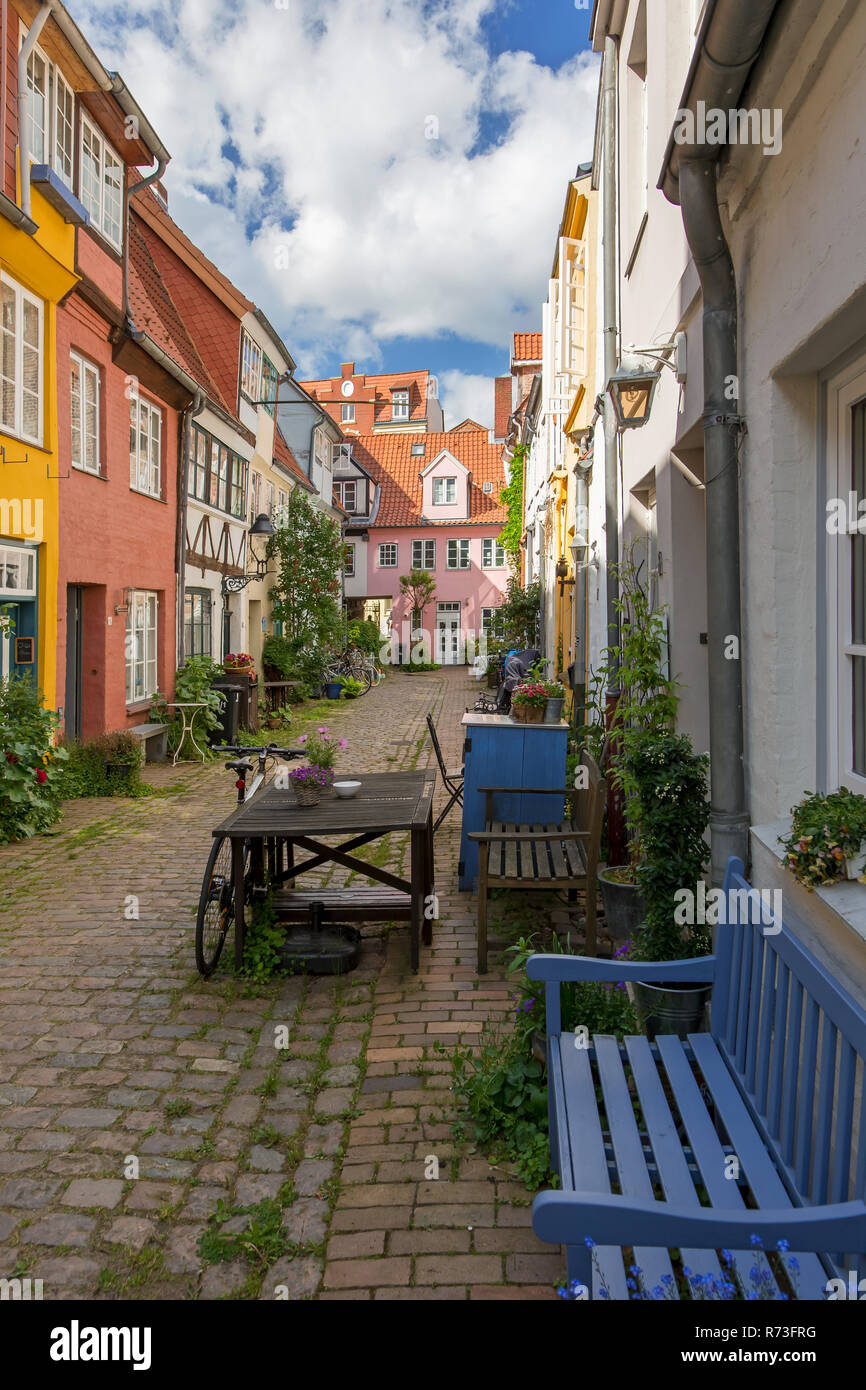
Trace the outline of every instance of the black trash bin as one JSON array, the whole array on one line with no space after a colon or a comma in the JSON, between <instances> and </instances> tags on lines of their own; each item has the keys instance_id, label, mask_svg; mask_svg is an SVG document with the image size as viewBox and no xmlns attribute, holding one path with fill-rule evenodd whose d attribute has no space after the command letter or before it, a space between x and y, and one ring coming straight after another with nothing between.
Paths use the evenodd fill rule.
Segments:
<instances>
[{"instance_id":1,"label":"black trash bin","mask_svg":"<svg viewBox=\"0 0 866 1390\"><path fill-rule=\"evenodd\" d=\"M217 732L219 732L219 741L225 745L236 745L238 741L240 714L240 702L244 687L218 679L212 683L213 688L223 697L223 705L220 714L220 731L214 731L213 741L217 743Z\"/></svg>"}]
</instances>

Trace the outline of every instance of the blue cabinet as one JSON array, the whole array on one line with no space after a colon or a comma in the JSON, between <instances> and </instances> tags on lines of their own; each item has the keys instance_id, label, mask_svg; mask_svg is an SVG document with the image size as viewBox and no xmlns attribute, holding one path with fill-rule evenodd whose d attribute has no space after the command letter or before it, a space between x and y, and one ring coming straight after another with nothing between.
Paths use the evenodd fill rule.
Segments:
<instances>
[{"instance_id":1,"label":"blue cabinet","mask_svg":"<svg viewBox=\"0 0 866 1390\"><path fill-rule=\"evenodd\" d=\"M459 875L460 890L473 891L477 888L478 845L467 838L470 832L483 830L485 826L485 795L478 789L487 786L518 787L565 787L569 726L563 722L555 724L523 724L506 715L467 713L462 720L464 731L464 793ZM563 796L525 796L498 794L494 803L495 818L517 823L561 822L564 814Z\"/></svg>"}]
</instances>

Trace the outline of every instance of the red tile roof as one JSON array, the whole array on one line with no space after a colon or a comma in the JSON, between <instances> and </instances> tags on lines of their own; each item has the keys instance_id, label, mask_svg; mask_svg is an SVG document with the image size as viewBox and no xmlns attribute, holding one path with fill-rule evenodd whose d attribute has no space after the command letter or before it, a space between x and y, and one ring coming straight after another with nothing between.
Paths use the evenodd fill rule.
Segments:
<instances>
[{"instance_id":1,"label":"red tile roof","mask_svg":"<svg viewBox=\"0 0 866 1390\"><path fill-rule=\"evenodd\" d=\"M471 418L468 418L452 428L451 433L464 432L480 432L486 435L490 432L487 427L482 425Z\"/></svg>"},{"instance_id":2,"label":"red tile roof","mask_svg":"<svg viewBox=\"0 0 866 1390\"><path fill-rule=\"evenodd\" d=\"M364 384L361 389L373 387L376 410L376 425L392 422L392 390L408 389L410 394L410 421L422 421L426 418L430 371L425 369L421 371L374 374L356 373L355 379L361 378ZM317 400L335 403L343 399L341 395L342 377L300 382L301 386Z\"/></svg>"},{"instance_id":3,"label":"red tile roof","mask_svg":"<svg viewBox=\"0 0 866 1390\"><path fill-rule=\"evenodd\" d=\"M163 241L172 246L178 256L192 266L201 280L241 317L247 312L253 312L256 307L185 234L148 188L133 196L132 205L137 214L158 234Z\"/></svg>"},{"instance_id":4,"label":"red tile roof","mask_svg":"<svg viewBox=\"0 0 866 1390\"><path fill-rule=\"evenodd\" d=\"M515 333L513 343L513 362L540 362L542 358L543 337L541 333Z\"/></svg>"},{"instance_id":5,"label":"red tile roof","mask_svg":"<svg viewBox=\"0 0 866 1390\"><path fill-rule=\"evenodd\" d=\"M499 494L507 482L501 456L501 446L488 443L488 431L479 429L432 433L422 436L407 434L369 435L352 439L353 454L381 487L381 500L375 523L376 527L460 526L486 524L503 526L507 518L505 508L499 503ZM422 483L419 475L445 448L470 471L470 516L464 521L451 519L437 523L422 517ZM426 446L424 458L412 454L412 446L423 440ZM484 493L484 483L493 484L490 493Z\"/></svg>"}]
</instances>

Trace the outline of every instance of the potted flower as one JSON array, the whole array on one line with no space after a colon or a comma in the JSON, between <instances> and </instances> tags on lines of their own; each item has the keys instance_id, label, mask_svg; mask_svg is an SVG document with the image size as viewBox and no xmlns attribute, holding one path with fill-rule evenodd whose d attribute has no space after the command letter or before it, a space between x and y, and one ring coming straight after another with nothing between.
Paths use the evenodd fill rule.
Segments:
<instances>
[{"instance_id":1,"label":"potted flower","mask_svg":"<svg viewBox=\"0 0 866 1390\"><path fill-rule=\"evenodd\" d=\"M561 722L563 706L565 698L565 690L560 682L545 682L547 691L547 699L542 722L555 724Z\"/></svg>"},{"instance_id":2,"label":"potted flower","mask_svg":"<svg viewBox=\"0 0 866 1390\"><path fill-rule=\"evenodd\" d=\"M519 722L530 723L539 723L543 721L548 698L547 686L540 682L518 685L512 695L512 717Z\"/></svg>"},{"instance_id":3,"label":"potted flower","mask_svg":"<svg viewBox=\"0 0 866 1390\"><path fill-rule=\"evenodd\" d=\"M297 802L300 806L309 807L317 805L321 799L322 792L329 785L329 773L321 767L314 765L307 765L290 771L288 776L296 797Z\"/></svg>"},{"instance_id":4,"label":"potted flower","mask_svg":"<svg viewBox=\"0 0 866 1390\"><path fill-rule=\"evenodd\" d=\"M486 679L488 689L494 690L498 688L499 684L500 660L499 656L494 654L489 656L486 667Z\"/></svg>"},{"instance_id":5,"label":"potted flower","mask_svg":"<svg viewBox=\"0 0 866 1390\"><path fill-rule=\"evenodd\" d=\"M235 654L231 653L226 655L223 661L223 667L226 672L236 676L241 675L246 675L252 678L254 673L254 659L249 653L241 653Z\"/></svg>"},{"instance_id":6,"label":"potted flower","mask_svg":"<svg viewBox=\"0 0 866 1390\"><path fill-rule=\"evenodd\" d=\"M326 773L328 781L332 781L334 765L338 751L344 751L349 745L345 738L335 738L327 726L320 726L314 733L301 735L297 740L299 747L303 748L310 764Z\"/></svg>"},{"instance_id":7,"label":"potted flower","mask_svg":"<svg viewBox=\"0 0 866 1390\"><path fill-rule=\"evenodd\" d=\"M803 800L792 810L792 823L790 835L782 841L785 851L785 863L797 879L811 891L818 885L830 883L844 878L866 880L866 797L843 788L827 795L806 792Z\"/></svg>"},{"instance_id":8,"label":"potted flower","mask_svg":"<svg viewBox=\"0 0 866 1390\"><path fill-rule=\"evenodd\" d=\"M710 852L704 836L709 819L708 756L696 754L687 735L647 731L632 740L626 768L637 798L641 856L635 875L645 903L644 918L635 935L631 959L656 962L670 961L710 954L711 944L707 928L697 923L694 908ZM669 983L660 985L635 984L636 1001L645 1013L646 1032L651 1039L658 1032L675 1032L683 1036L698 1029L711 986Z\"/></svg>"},{"instance_id":9,"label":"potted flower","mask_svg":"<svg viewBox=\"0 0 866 1390\"><path fill-rule=\"evenodd\" d=\"M132 732L128 731L106 732L98 736L93 742L93 746L104 759L106 774L110 780L119 782L131 779L133 769L139 767L142 759L142 745Z\"/></svg>"}]
</instances>

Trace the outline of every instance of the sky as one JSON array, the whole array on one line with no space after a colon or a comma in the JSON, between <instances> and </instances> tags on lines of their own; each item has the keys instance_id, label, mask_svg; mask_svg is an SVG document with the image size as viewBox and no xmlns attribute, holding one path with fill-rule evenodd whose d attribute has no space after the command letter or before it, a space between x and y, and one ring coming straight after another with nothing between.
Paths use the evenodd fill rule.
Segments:
<instances>
[{"instance_id":1,"label":"sky","mask_svg":"<svg viewBox=\"0 0 866 1390\"><path fill-rule=\"evenodd\" d=\"M588 0L116 0L70 0L69 9L107 67L119 70L173 157L165 178L171 213L180 226L265 313L295 356L299 379L339 374L340 362L354 360L358 371L385 372L429 368L437 378L448 428L468 416L493 425L493 377L509 373L511 333L538 330L568 179L591 157L599 60L588 48Z\"/></svg>"}]
</instances>

